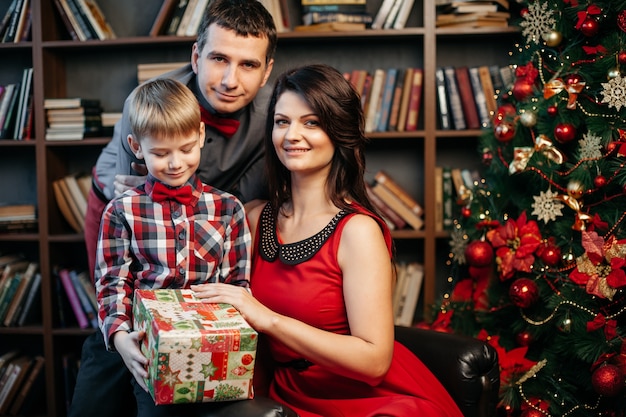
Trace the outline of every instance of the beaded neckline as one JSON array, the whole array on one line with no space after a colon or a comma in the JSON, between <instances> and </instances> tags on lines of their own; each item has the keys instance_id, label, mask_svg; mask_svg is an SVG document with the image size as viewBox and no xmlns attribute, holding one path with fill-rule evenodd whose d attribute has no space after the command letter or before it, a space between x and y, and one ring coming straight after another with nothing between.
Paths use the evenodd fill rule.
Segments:
<instances>
[{"instance_id":1,"label":"beaded neckline","mask_svg":"<svg viewBox=\"0 0 626 417\"><path fill-rule=\"evenodd\" d=\"M298 242L287 244L279 244L276 232L276 225L269 203L263 209L261 214L259 230L260 234L260 240L259 244L260 256L267 261L272 262L278 259L285 264L290 265L295 265L303 262L314 256L328 239L336 227L340 219L348 213L344 210L342 210L334 216L328 224L319 232L308 238Z\"/></svg>"}]
</instances>

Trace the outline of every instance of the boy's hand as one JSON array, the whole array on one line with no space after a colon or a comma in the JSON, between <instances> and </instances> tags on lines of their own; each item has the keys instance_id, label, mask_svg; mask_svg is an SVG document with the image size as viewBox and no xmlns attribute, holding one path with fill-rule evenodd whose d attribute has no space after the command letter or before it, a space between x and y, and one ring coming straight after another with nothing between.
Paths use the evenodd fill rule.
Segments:
<instances>
[{"instance_id":1,"label":"boy's hand","mask_svg":"<svg viewBox=\"0 0 626 417\"><path fill-rule=\"evenodd\" d=\"M144 183L146 179L147 169L145 165L133 162L130 167L140 175L121 175L119 174L115 176L114 184L114 188L115 196L119 196L128 190Z\"/></svg>"},{"instance_id":2,"label":"boy's hand","mask_svg":"<svg viewBox=\"0 0 626 417\"><path fill-rule=\"evenodd\" d=\"M113 341L115 348L122 358L126 366L132 374L140 386L147 392L149 391L143 379L148 377L148 373L146 369L148 364L148 360L142 353L139 347L141 342L145 336L145 331L134 331L130 333L123 331L117 331L113 337Z\"/></svg>"}]
</instances>

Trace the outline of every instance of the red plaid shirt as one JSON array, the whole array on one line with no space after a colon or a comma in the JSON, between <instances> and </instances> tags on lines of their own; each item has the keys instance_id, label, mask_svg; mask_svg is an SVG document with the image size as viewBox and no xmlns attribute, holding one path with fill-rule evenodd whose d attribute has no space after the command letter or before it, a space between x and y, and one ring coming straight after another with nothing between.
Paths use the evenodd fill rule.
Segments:
<instances>
[{"instance_id":1,"label":"red plaid shirt","mask_svg":"<svg viewBox=\"0 0 626 417\"><path fill-rule=\"evenodd\" d=\"M248 287L250 271L250 255L251 239L242 203L233 195L204 184L194 175L188 182L193 188L192 203L186 207L173 200L154 202L150 196L156 180L150 175L145 184L132 190L113 200L106 207L102 218L96 258L95 276L99 307L99 321L108 350L110 338L116 331L132 329L132 314L133 294L135 289L178 288L189 288L190 285L217 281Z\"/></svg>"}]
</instances>

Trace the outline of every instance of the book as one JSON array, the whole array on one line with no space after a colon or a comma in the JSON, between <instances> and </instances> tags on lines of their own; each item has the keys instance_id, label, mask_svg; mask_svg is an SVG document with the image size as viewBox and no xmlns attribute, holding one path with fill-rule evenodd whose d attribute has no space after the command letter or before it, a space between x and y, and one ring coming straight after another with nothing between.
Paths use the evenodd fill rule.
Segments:
<instances>
[{"instance_id":1,"label":"book","mask_svg":"<svg viewBox=\"0 0 626 417\"><path fill-rule=\"evenodd\" d=\"M395 1L396 0L383 0L371 24L370 29L382 29L385 21Z\"/></svg>"},{"instance_id":2,"label":"book","mask_svg":"<svg viewBox=\"0 0 626 417\"><path fill-rule=\"evenodd\" d=\"M188 62L162 62L158 63L141 63L137 65L137 78L139 85L146 81L150 79L155 78L173 70L178 69L188 64Z\"/></svg>"},{"instance_id":3,"label":"book","mask_svg":"<svg viewBox=\"0 0 626 417\"><path fill-rule=\"evenodd\" d=\"M21 86L20 95L18 103L16 123L14 129L14 139L21 140L24 138L25 127L27 118L28 108L32 98L32 85L33 67L24 68Z\"/></svg>"},{"instance_id":4,"label":"book","mask_svg":"<svg viewBox=\"0 0 626 417\"><path fill-rule=\"evenodd\" d=\"M4 121L0 129L0 139L4 139L9 138L12 136L14 130L14 126L16 122L16 116L19 98L21 83L19 82L14 84L14 88L8 102L8 106L4 117Z\"/></svg>"},{"instance_id":5,"label":"book","mask_svg":"<svg viewBox=\"0 0 626 417\"><path fill-rule=\"evenodd\" d=\"M23 326L28 323L33 322L41 322L41 302L40 298L41 294L41 273L36 273L30 286L18 318L16 322L17 326Z\"/></svg>"},{"instance_id":6,"label":"book","mask_svg":"<svg viewBox=\"0 0 626 417\"><path fill-rule=\"evenodd\" d=\"M452 123L451 116L448 110L448 96L446 90L446 85L444 71L442 67L437 67L435 74L436 78L437 98L439 122L439 128L443 130L448 130L452 129Z\"/></svg>"},{"instance_id":7,"label":"book","mask_svg":"<svg viewBox=\"0 0 626 417\"><path fill-rule=\"evenodd\" d=\"M14 350L5 351L4 353L0 354L0 378L2 378L10 361L17 357L19 355L20 351L16 349L12 349Z\"/></svg>"},{"instance_id":8,"label":"book","mask_svg":"<svg viewBox=\"0 0 626 417\"><path fill-rule=\"evenodd\" d=\"M397 324L399 318L405 301L407 288L406 283L407 285L406 263L397 263L395 271L396 271L395 284L393 291L392 298L392 305L394 321L394 325Z\"/></svg>"},{"instance_id":9,"label":"book","mask_svg":"<svg viewBox=\"0 0 626 417\"><path fill-rule=\"evenodd\" d=\"M405 69L398 69L398 72L396 76L396 82L394 86L393 96L391 106L387 131L395 131L397 130L400 107L404 82Z\"/></svg>"},{"instance_id":10,"label":"book","mask_svg":"<svg viewBox=\"0 0 626 417\"><path fill-rule=\"evenodd\" d=\"M62 215L74 231L78 233L82 233L83 227L74 213L66 196L61 185L64 182L60 179L52 182L54 196L60 211Z\"/></svg>"},{"instance_id":11,"label":"book","mask_svg":"<svg viewBox=\"0 0 626 417\"><path fill-rule=\"evenodd\" d=\"M36 208L34 204L10 204L6 205L0 205L0 221L17 220L28 220L36 218Z\"/></svg>"},{"instance_id":12,"label":"book","mask_svg":"<svg viewBox=\"0 0 626 417\"><path fill-rule=\"evenodd\" d=\"M89 300L97 314L98 308L97 295L96 297L95 286L91 280L90 275L87 271L82 271L77 274L77 278L79 282L83 288Z\"/></svg>"},{"instance_id":13,"label":"book","mask_svg":"<svg viewBox=\"0 0 626 417\"><path fill-rule=\"evenodd\" d=\"M97 311L91 303L90 296L85 290L84 286L79 280L78 275L76 271L70 268L69 273L73 285L75 289L82 307L92 328L97 329L99 328L98 321ZM90 293L94 293L95 296L95 290L91 290Z\"/></svg>"},{"instance_id":14,"label":"book","mask_svg":"<svg viewBox=\"0 0 626 417\"><path fill-rule=\"evenodd\" d=\"M16 44L26 38L24 31L27 27L30 16L30 8L31 10L30 0L25 0L22 5L21 11L19 13L16 27L14 36L12 41Z\"/></svg>"},{"instance_id":15,"label":"book","mask_svg":"<svg viewBox=\"0 0 626 417\"><path fill-rule=\"evenodd\" d=\"M22 355L12 360L10 364L10 368L8 370L8 376L5 382L5 384L0 391L0 415L6 415L9 409L10 404L14 398L32 363L32 358L26 355Z\"/></svg>"},{"instance_id":16,"label":"book","mask_svg":"<svg viewBox=\"0 0 626 417\"><path fill-rule=\"evenodd\" d=\"M361 96L361 107L362 105L364 115L367 114L369 95L373 78L373 74L370 74L368 71L365 76L365 79L363 85L363 90Z\"/></svg>"},{"instance_id":17,"label":"book","mask_svg":"<svg viewBox=\"0 0 626 417\"><path fill-rule=\"evenodd\" d=\"M188 0L187 5L183 14L181 17L176 33L176 36L185 36L186 31L189 23L195 11L195 8L199 0Z\"/></svg>"},{"instance_id":18,"label":"book","mask_svg":"<svg viewBox=\"0 0 626 417\"><path fill-rule=\"evenodd\" d=\"M86 314L82 307L77 291L72 282L68 269L62 268L57 271L58 277L62 284L66 295L79 327L84 329L90 327L90 323Z\"/></svg>"},{"instance_id":19,"label":"book","mask_svg":"<svg viewBox=\"0 0 626 417\"><path fill-rule=\"evenodd\" d=\"M13 43L17 32L18 23L24 6L27 0L17 0L15 7L13 7L4 33L2 39L2 43Z\"/></svg>"},{"instance_id":20,"label":"book","mask_svg":"<svg viewBox=\"0 0 626 417\"><path fill-rule=\"evenodd\" d=\"M369 97L367 107L367 112L365 115L365 133L373 132L375 129L376 116L379 110L386 73L384 69L379 68L374 71L371 88L369 92Z\"/></svg>"},{"instance_id":21,"label":"book","mask_svg":"<svg viewBox=\"0 0 626 417\"><path fill-rule=\"evenodd\" d=\"M442 167L442 210L443 208L442 222L443 230L452 230L454 218L454 192L453 194L454 187L450 167Z\"/></svg>"},{"instance_id":22,"label":"book","mask_svg":"<svg viewBox=\"0 0 626 417\"><path fill-rule=\"evenodd\" d=\"M403 2L403 0L394 0L394 3L393 3L389 12L386 17L382 28L385 29L390 29L392 28L398 13Z\"/></svg>"},{"instance_id":23,"label":"book","mask_svg":"<svg viewBox=\"0 0 626 417\"><path fill-rule=\"evenodd\" d=\"M424 212L423 207L395 180L386 172L380 169L374 176L375 181L381 184L391 192L398 197L399 200L405 205L417 216L423 216Z\"/></svg>"},{"instance_id":24,"label":"book","mask_svg":"<svg viewBox=\"0 0 626 417\"><path fill-rule=\"evenodd\" d=\"M197 4L195 5L195 9L187 25L184 36L197 36L198 31L201 21L201 20L204 15L204 11L209 4L209 0L198 0Z\"/></svg>"},{"instance_id":25,"label":"book","mask_svg":"<svg viewBox=\"0 0 626 417\"><path fill-rule=\"evenodd\" d=\"M435 223L435 231L443 231L443 168L440 166L435 166L435 175L434 179L435 183L435 213L434 217Z\"/></svg>"},{"instance_id":26,"label":"book","mask_svg":"<svg viewBox=\"0 0 626 417\"><path fill-rule=\"evenodd\" d=\"M16 84L8 84L3 87L4 91L0 99L0 138L5 138L5 133L8 129L4 128L5 124L7 124L7 115L13 99L16 89Z\"/></svg>"},{"instance_id":27,"label":"book","mask_svg":"<svg viewBox=\"0 0 626 417\"><path fill-rule=\"evenodd\" d=\"M92 185L93 178L91 174L79 174L76 176L76 180L78 184L80 189L86 200L88 200Z\"/></svg>"},{"instance_id":28,"label":"book","mask_svg":"<svg viewBox=\"0 0 626 417\"><path fill-rule=\"evenodd\" d=\"M366 23L350 22L328 22L326 23L320 23L309 25L298 25L293 28L294 31L337 31L342 32L357 31L361 31L366 29Z\"/></svg>"},{"instance_id":29,"label":"book","mask_svg":"<svg viewBox=\"0 0 626 417\"><path fill-rule=\"evenodd\" d=\"M423 70L420 68L415 68L413 72L412 77L406 120L405 131L413 131L417 130L419 115L421 108L421 104L423 80Z\"/></svg>"},{"instance_id":30,"label":"book","mask_svg":"<svg viewBox=\"0 0 626 417\"><path fill-rule=\"evenodd\" d=\"M41 373L45 363L45 358L38 354L33 361L23 383L20 388L9 410L9 414L13 416L20 414L25 401L38 377Z\"/></svg>"},{"instance_id":31,"label":"book","mask_svg":"<svg viewBox=\"0 0 626 417\"><path fill-rule=\"evenodd\" d=\"M486 27L509 27L508 18L495 16L463 16L451 18L445 18L441 19L438 15L436 26L442 28L463 28L467 27L471 28Z\"/></svg>"},{"instance_id":32,"label":"book","mask_svg":"<svg viewBox=\"0 0 626 417\"><path fill-rule=\"evenodd\" d=\"M414 68L409 67L405 69L403 85L402 96L400 103L397 126L397 131L405 131L408 112L409 103L411 96L411 91L413 78Z\"/></svg>"},{"instance_id":33,"label":"book","mask_svg":"<svg viewBox=\"0 0 626 417\"><path fill-rule=\"evenodd\" d=\"M161 35L163 35L167 24L168 24L177 5L179 0L163 0L161 7L150 29L149 36L154 37Z\"/></svg>"},{"instance_id":34,"label":"book","mask_svg":"<svg viewBox=\"0 0 626 417\"><path fill-rule=\"evenodd\" d=\"M449 108L452 118L453 125L455 130L463 130L467 128L465 120L458 86L454 67L450 66L443 67L446 90L448 97Z\"/></svg>"},{"instance_id":35,"label":"book","mask_svg":"<svg viewBox=\"0 0 626 417\"><path fill-rule=\"evenodd\" d=\"M77 0L66 0L71 13L85 39L80 40L91 40L98 39L98 36L94 29L90 24L89 21L80 7Z\"/></svg>"},{"instance_id":36,"label":"book","mask_svg":"<svg viewBox=\"0 0 626 417\"><path fill-rule=\"evenodd\" d=\"M479 117L480 125L484 128L490 126L491 122L491 118L489 112L483 88L482 87L478 70L478 67L471 67L468 69L469 73L473 96L476 103L477 110Z\"/></svg>"},{"instance_id":37,"label":"book","mask_svg":"<svg viewBox=\"0 0 626 417\"><path fill-rule=\"evenodd\" d=\"M393 25L393 29L401 29L405 28L407 22L414 5L415 0L404 0L399 10L396 18Z\"/></svg>"},{"instance_id":38,"label":"book","mask_svg":"<svg viewBox=\"0 0 626 417\"><path fill-rule=\"evenodd\" d=\"M27 269L29 262L25 260L17 260L19 261L12 262L4 266L0 280L0 320L2 322L11 300L19 284L21 278L21 274Z\"/></svg>"},{"instance_id":39,"label":"book","mask_svg":"<svg viewBox=\"0 0 626 417\"><path fill-rule=\"evenodd\" d=\"M339 5L346 4L359 4L364 5L366 4L366 0L301 0L300 2L301 6L319 5L326 4L335 4Z\"/></svg>"},{"instance_id":40,"label":"book","mask_svg":"<svg viewBox=\"0 0 626 417\"><path fill-rule=\"evenodd\" d=\"M422 217L418 216L408 207L394 194L381 184L375 181L371 186L372 191L388 206L409 224L414 230L421 230L423 223Z\"/></svg>"},{"instance_id":41,"label":"book","mask_svg":"<svg viewBox=\"0 0 626 417\"><path fill-rule=\"evenodd\" d=\"M375 130L379 132L386 132L388 129L390 115L394 92L395 92L396 80L398 72L398 68L389 68L386 72L382 93L382 97Z\"/></svg>"},{"instance_id":42,"label":"book","mask_svg":"<svg viewBox=\"0 0 626 417\"><path fill-rule=\"evenodd\" d=\"M67 3L62 0L54 0L54 4L58 14L60 17L63 24L66 29L72 40L76 40L76 41L80 40L75 25L70 17L68 13L70 13Z\"/></svg>"},{"instance_id":43,"label":"book","mask_svg":"<svg viewBox=\"0 0 626 417\"><path fill-rule=\"evenodd\" d=\"M484 65L478 67L478 71L485 98L487 104L487 108L491 118L496 113L497 109L496 93L492 82L491 73L488 66Z\"/></svg>"},{"instance_id":44,"label":"book","mask_svg":"<svg viewBox=\"0 0 626 417\"><path fill-rule=\"evenodd\" d=\"M455 67L455 73L458 86L458 90L461 102L464 118L468 129L480 129L481 125L481 121L479 118L478 112L470 79L469 68L465 66Z\"/></svg>"},{"instance_id":45,"label":"book","mask_svg":"<svg viewBox=\"0 0 626 417\"><path fill-rule=\"evenodd\" d=\"M31 262L21 276L14 294L10 302L3 322L4 326L12 326L17 320L17 316L24 304L25 297L38 268L38 262Z\"/></svg>"},{"instance_id":46,"label":"book","mask_svg":"<svg viewBox=\"0 0 626 417\"><path fill-rule=\"evenodd\" d=\"M357 93L362 96L365 80L367 75L367 71L362 69L355 69L351 72L350 81L354 88Z\"/></svg>"},{"instance_id":47,"label":"book","mask_svg":"<svg viewBox=\"0 0 626 417\"><path fill-rule=\"evenodd\" d=\"M326 12L311 12L309 13L305 13L301 15L302 23L305 25L312 25L322 23L338 22L355 23L362 23L366 25L371 25L373 18L368 12L356 13Z\"/></svg>"},{"instance_id":48,"label":"book","mask_svg":"<svg viewBox=\"0 0 626 417\"><path fill-rule=\"evenodd\" d=\"M416 262L410 262L405 265L404 280L404 299L395 321L394 325L405 326L409 327L413 325L415 313L421 291L423 281L424 273L423 265Z\"/></svg>"},{"instance_id":49,"label":"book","mask_svg":"<svg viewBox=\"0 0 626 417\"><path fill-rule=\"evenodd\" d=\"M71 196L73 200L76 204L81 216L84 220L87 210L87 199L78 183L77 179L77 175L68 175L62 178L66 184Z\"/></svg>"},{"instance_id":50,"label":"book","mask_svg":"<svg viewBox=\"0 0 626 417\"><path fill-rule=\"evenodd\" d=\"M172 17L171 18L168 26L165 32L166 35L172 36L176 36L177 31L181 21L189 2L188 0L178 0L177 4L172 13Z\"/></svg>"},{"instance_id":51,"label":"book","mask_svg":"<svg viewBox=\"0 0 626 417\"><path fill-rule=\"evenodd\" d=\"M81 108L100 108L100 99L93 99L77 97L71 97L67 98L44 98L44 109L56 109Z\"/></svg>"},{"instance_id":52,"label":"book","mask_svg":"<svg viewBox=\"0 0 626 417\"><path fill-rule=\"evenodd\" d=\"M19 0L11 0L11 3L10 3L8 8L0 21L0 40L3 35L9 23L14 10L17 5L18 1Z\"/></svg>"},{"instance_id":53,"label":"book","mask_svg":"<svg viewBox=\"0 0 626 417\"><path fill-rule=\"evenodd\" d=\"M91 24L94 28L100 40L112 39L116 39L117 37L115 33L98 4L95 0L79 0L81 3L81 7L85 6L85 12Z\"/></svg>"},{"instance_id":54,"label":"book","mask_svg":"<svg viewBox=\"0 0 626 417\"><path fill-rule=\"evenodd\" d=\"M406 221L395 212L379 197L374 193L370 185L371 184L366 183L366 189L368 197L372 203L379 211L382 216L392 224L391 230L397 230L404 229L407 225Z\"/></svg>"}]
</instances>

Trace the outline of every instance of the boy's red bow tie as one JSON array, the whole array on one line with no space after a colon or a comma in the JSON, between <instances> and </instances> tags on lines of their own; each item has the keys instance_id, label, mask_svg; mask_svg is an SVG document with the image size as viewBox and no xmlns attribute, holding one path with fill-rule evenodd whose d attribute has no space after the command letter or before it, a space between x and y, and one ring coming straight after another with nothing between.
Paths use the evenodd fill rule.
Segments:
<instances>
[{"instance_id":1,"label":"boy's red bow tie","mask_svg":"<svg viewBox=\"0 0 626 417\"><path fill-rule=\"evenodd\" d=\"M201 114L201 118L204 123L208 126L213 128L219 132L227 138L232 137L236 132L240 124L239 120L225 118L212 114L201 106L200 105Z\"/></svg>"},{"instance_id":2,"label":"boy's red bow tie","mask_svg":"<svg viewBox=\"0 0 626 417\"><path fill-rule=\"evenodd\" d=\"M153 187L152 194L152 199L156 202L161 202L167 200L174 200L184 205L190 205L192 198L192 189L190 185L186 185L182 187L176 188L171 188L167 186L160 182L155 182Z\"/></svg>"}]
</instances>

